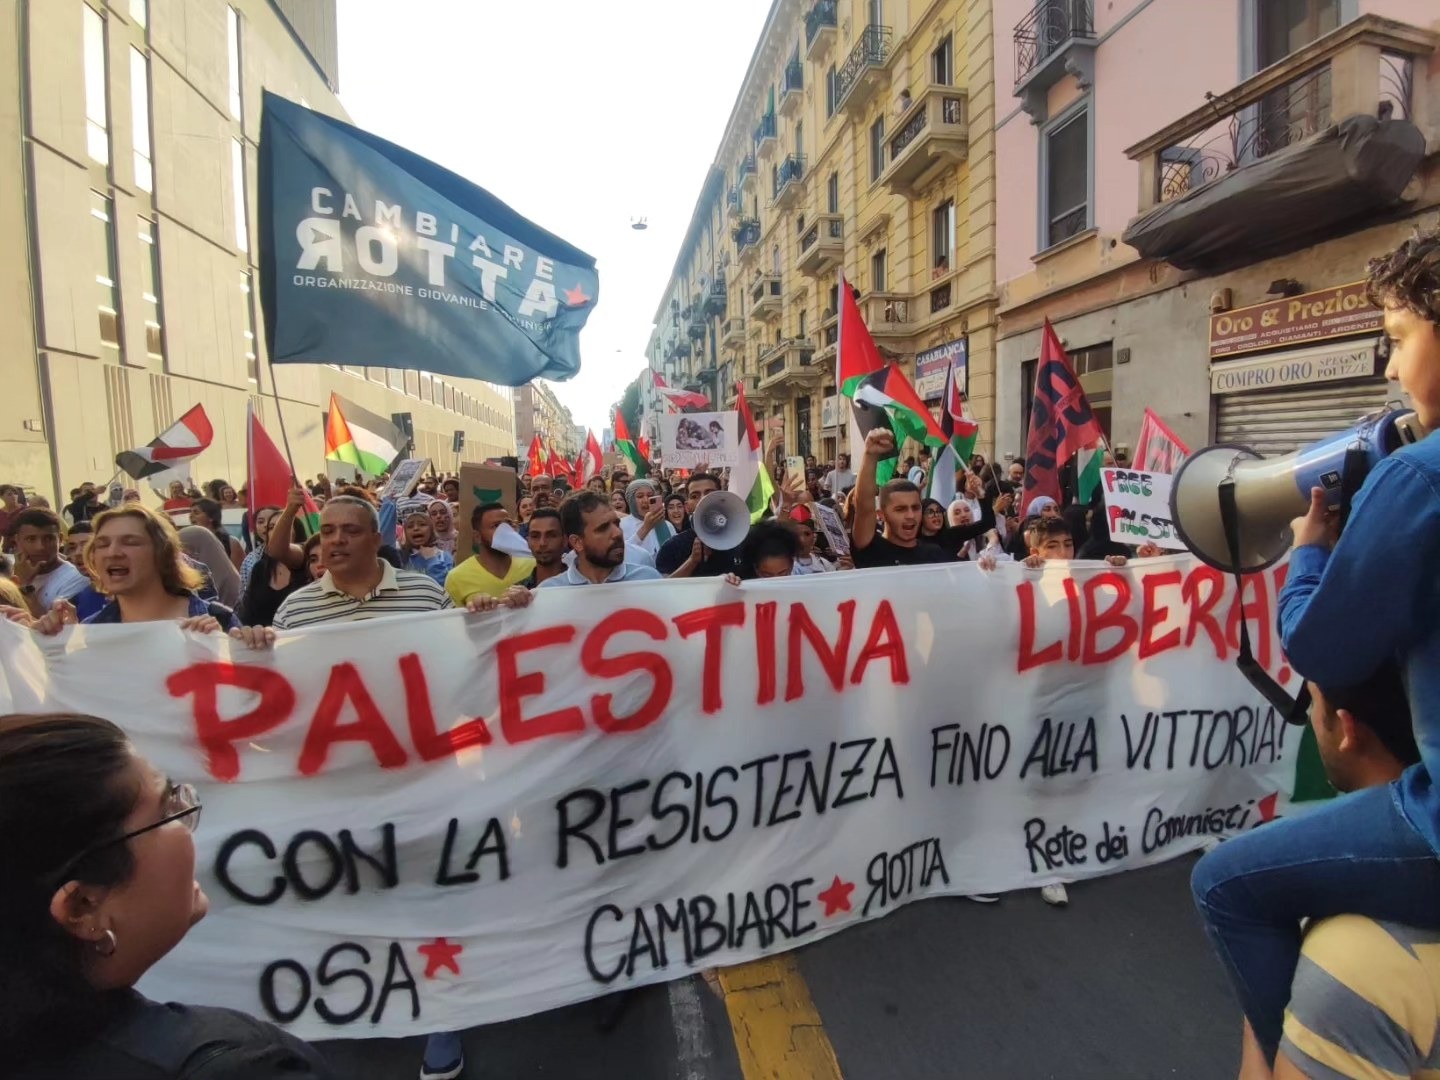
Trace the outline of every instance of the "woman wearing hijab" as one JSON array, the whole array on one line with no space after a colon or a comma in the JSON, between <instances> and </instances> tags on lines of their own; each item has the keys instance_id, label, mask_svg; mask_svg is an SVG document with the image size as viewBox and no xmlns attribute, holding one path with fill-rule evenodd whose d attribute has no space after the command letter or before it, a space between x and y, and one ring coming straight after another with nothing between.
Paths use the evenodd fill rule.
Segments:
<instances>
[{"instance_id":1,"label":"woman wearing hijab","mask_svg":"<svg viewBox=\"0 0 1440 1080\"><path fill-rule=\"evenodd\" d=\"M622 530L628 543L647 552L653 557L657 555L660 547L677 533L667 519L665 506L654 483L647 479L639 479L630 482L626 487L624 496L630 515L621 518Z\"/></svg>"},{"instance_id":2,"label":"woman wearing hijab","mask_svg":"<svg viewBox=\"0 0 1440 1080\"><path fill-rule=\"evenodd\" d=\"M945 506L937 500L932 498L922 499L922 515L920 531L920 539L938 543L947 523Z\"/></svg>"},{"instance_id":3,"label":"woman wearing hijab","mask_svg":"<svg viewBox=\"0 0 1440 1080\"><path fill-rule=\"evenodd\" d=\"M205 566L219 602L232 609L238 604L241 591L240 576L213 531L200 525L191 525L180 529L179 534L183 550L190 558Z\"/></svg>"},{"instance_id":4,"label":"woman wearing hijab","mask_svg":"<svg viewBox=\"0 0 1440 1080\"><path fill-rule=\"evenodd\" d=\"M402 568L429 576L443 588L446 577L454 567L452 556L437 545L434 523L428 511L418 509L411 512L404 518L403 527L404 538L401 550Z\"/></svg>"},{"instance_id":5,"label":"woman wearing hijab","mask_svg":"<svg viewBox=\"0 0 1440 1080\"><path fill-rule=\"evenodd\" d=\"M685 499L683 495L676 493L667 496L665 500L666 521L676 533L683 531L688 527Z\"/></svg>"},{"instance_id":6,"label":"woman wearing hijab","mask_svg":"<svg viewBox=\"0 0 1440 1080\"><path fill-rule=\"evenodd\" d=\"M191 505L190 520L192 525L208 529L213 533L232 565L237 571L243 563L245 552L243 545L226 531L223 524L223 511L220 503L212 499L198 499Z\"/></svg>"},{"instance_id":7,"label":"woman wearing hijab","mask_svg":"<svg viewBox=\"0 0 1440 1080\"><path fill-rule=\"evenodd\" d=\"M453 513L449 503L442 499L435 499L428 503L425 508L431 520L434 530L433 546L444 552L453 560L459 533L455 526Z\"/></svg>"}]
</instances>

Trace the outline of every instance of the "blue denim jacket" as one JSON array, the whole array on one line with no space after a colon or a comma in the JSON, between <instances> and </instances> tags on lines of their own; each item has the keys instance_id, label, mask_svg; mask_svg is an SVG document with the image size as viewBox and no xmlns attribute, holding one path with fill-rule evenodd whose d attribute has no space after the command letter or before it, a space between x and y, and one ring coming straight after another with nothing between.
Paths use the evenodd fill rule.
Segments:
<instances>
[{"instance_id":1,"label":"blue denim jacket","mask_svg":"<svg viewBox=\"0 0 1440 1080\"><path fill-rule=\"evenodd\" d=\"M1430 777L1440 775L1440 433L1392 454L1371 472L1355 499L1347 526L1332 553L1319 546L1301 546L1292 553L1288 576L1279 602L1279 630L1286 653L1297 671L1323 686L1344 687L1365 680L1386 658L1398 661L1405 683L1423 764L1406 772L1400 787L1401 808L1412 825L1440 852L1440 793L1433 788Z\"/></svg>"},{"instance_id":2,"label":"blue denim jacket","mask_svg":"<svg viewBox=\"0 0 1440 1080\"><path fill-rule=\"evenodd\" d=\"M221 604L205 600L192 592L189 597L188 617L212 615L220 622L222 631L238 628L240 624L230 609ZM118 601L110 599L98 612L82 620L84 624L117 624L123 622Z\"/></svg>"}]
</instances>

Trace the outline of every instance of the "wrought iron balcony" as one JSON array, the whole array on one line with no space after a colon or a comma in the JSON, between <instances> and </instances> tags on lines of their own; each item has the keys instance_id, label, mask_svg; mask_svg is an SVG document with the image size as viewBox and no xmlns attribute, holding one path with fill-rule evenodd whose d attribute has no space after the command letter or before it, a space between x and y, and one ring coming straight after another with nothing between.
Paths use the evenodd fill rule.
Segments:
<instances>
[{"instance_id":1,"label":"wrought iron balcony","mask_svg":"<svg viewBox=\"0 0 1440 1080\"><path fill-rule=\"evenodd\" d=\"M692 354L691 346L688 340L684 339L680 339L675 342L673 349L673 355L676 360L685 360L690 358Z\"/></svg>"},{"instance_id":2,"label":"wrought iron balcony","mask_svg":"<svg viewBox=\"0 0 1440 1080\"><path fill-rule=\"evenodd\" d=\"M900 118L897 130L887 144L889 162L881 176L882 183L894 194L913 195L928 185L944 170L965 161L968 151L967 91L936 85L927 87L912 104L908 112Z\"/></svg>"},{"instance_id":3,"label":"wrought iron balcony","mask_svg":"<svg viewBox=\"0 0 1440 1080\"><path fill-rule=\"evenodd\" d=\"M947 280L942 284L930 290L930 312L932 316L940 313L950 308L953 302L953 295L952 282Z\"/></svg>"},{"instance_id":4,"label":"wrought iron balcony","mask_svg":"<svg viewBox=\"0 0 1440 1080\"><path fill-rule=\"evenodd\" d=\"M697 307L691 313L688 323L688 335L693 340L703 340L706 335L709 321L702 307Z\"/></svg>"},{"instance_id":5,"label":"wrought iron balcony","mask_svg":"<svg viewBox=\"0 0 1440 1080\"><path fill-rule=\"evenodd\" d=\"M836 109L858 109L871 99L883 80L883 71L890 58L892 32L889 27L872 24L863 29L855 46L835 76Z\"/></svg>"},{"instance_id":6,"label":"wrought iron balcony","mask_svg":"<svg viewBox=\"0 0 1440 1080\"><path fill-rule=\"evenodd\" d=\"M802 273L812 277L820 276L834 269L844 260L844 225L842 215L827 215L818 216L801 236L798 242L798 267Z\"/></svg>"},{"instance_id":7,"label":"wrought iron balcony","mask_svg":"<svg viewBox=\"0 0 1440 1080\"><path fill-rule=\"evenodd\" d=\"M715 317L724 316L727 305L727 283L724 274L719 274L711 284L704 301L704 309L707 316Z\"/></svg>"},{"instance_id":8,"label":"wrought iron balcony","mask_svg":"<svg viewBox=\"0 0 1440 1080\"><path fill-rule=\"evenodd\" d=\"M757 172L757 164L754 154L747 154L740 162L737 172L737 191L743 196L747 191L747 187L753 186L753 182Z\"/></svg>"},{"instance_id":9,"label":"wrought iron balcony","mask_svg":"<svg viewBox=\"0 0 1440 1080\"><path fill-rule=\"evenodd\" d=\"M770 274L761 276L754 281L751 287L751 309L750 313L753 318L767 321L780 314L782 305L781 278L776 275Z\"/></svg>"},{"instance_id":10,"label":"wrought iron balcony","mask_svg":"<svg viewBox=\"0 0 1440 1080\"><path fill-rule=\"evenodd\" d=\"M777 141L777 120L774 113L769 113L761 117L753 137L757 156L763 158L773 151Z\"/></svg>"},{"instance_id":11,"label":"wrought iron balcony","mask_svg":"<svg viewBox=\"0 0 1440 1080\"><path fill-rule=\"evenodd\" d=\"M733 231L733 236L739 253L744 253L747 248L757 245L761 236L760 223L758 219L746 217L741 219L736 225Z\"/></svg>"},{"instance_id":12,"label":"wrought iron balcony","mask_svg":"<svg viewBox=\"0 0 1440 1080\"><path fill-rule=\"evenodd\" d=\"M838 317L832 315L821 324L820 347L813 357L813 363L820 365L826 365L832 362L838 352L838 338L839 334Z\"/></svg>"},{"instance_id":13,"label":"wrought iron balcony","mask_svg":"<svg viewBox=\"0 0 1440 1080\"><path fill-rule=\"evenodd\" d=\"M808 339L787 339L767 347L759 356L759 390L767 390L783 384L792 383L807 385L817 382L823 377L824 369L814 364L815 343Z\"/></svg>"},{"instance_id":14,"label":"wrought iron balcony","mask_svg":"<svg viewBox=\"0 0 1440 1080\"><path fill-rule=\"evenodd\" d=\"M727 215L732 221L740 212L742 205L742 201L738 187L729 190L726 201L727 211Z\"/></svg>"},{"instance_id":15,"label":"wrought iron balcony","mask_svg":"<svg viewBox=\"0 0 1440 1080\"><path fill-rule=\"evenodd\" d=\"M798 112L803 102L803 63L796 59L787 63L782 79L782 94L779 105L782 115L790 116Z\"/></svg>"},{"instance_id":16,"label":"wrought iron balcony","mask_svg":"<svg viewBox=\"0 0 1440 1080\"><path fill-rule=\"evenodd\" d=\"M1336 227L1390 207L1415 171L1405 163L1424 151L1427 121L1418 100L1416 75L1440 48L1440 34L1373 15L1364 15L1317 39L1223 94L1206 94L1207 102L1125 152L1140 164L1139 216L1124 235L1143 252L1181 266L1220 266L1246 252L1296 250L1314 243ZM1218 229L1205 215L1228 215L1227 221L1254 219L1246 229ZM1252 209L1259 182L1265 183L1264 212ZM1172 204L1164 230L1147 221ZM1328 178L1317 188L1313 178Z\"/></svg>"},{"instance_id":17,"label":"wrought iron balcony","mask_svg":"<svg viewBox=\"0 0 1440 1080\"><path fill-rule=\"evenodd\" d=\"M1093 0L1041 0L1016 27L1013 34L1016 78L1014 94L1022 99L1021 107L1036 123L1046 118L1048 90L1066 74L1073 74L1084 88L1093 83L1094 52L1096 41L1093 12Z\"/></svg>"},{"instance_id":18,"label":"wrought iron balcony","mask_svg":"<svg viewBox=\"0 0 1440 1080\"><path fill-rule=\"evenodd\" d=\"M776 174L774 188L774 205L779 209L788 209L798 198L802 190L802 181L805 169L805 156L791 154L779 166Z\"/></svg>"},{"instance_id":19,"label":"wrought iron balcony","mask_svg":"<svg viewBox=\"0 0 1440 1080\"><path fill-rule=\"evenodd\" d=\"M745 319L740 316L733 316L723 321L721 328L720 347L725 348L743 347L745 343Z\"/></svg>"},{"instance_id":20,"label":"wrought iron balcony","mask_svg":"<svg viewBox=\"0 0 1440 1080\"><path fill-rule=\"evenodd\" d=\"M806 14L805 23L807 58L813 59L832 43L836 34L837 20L837 7L836 0L817 0Z\"/></svg>"},{"instance_id":21,"label":"wrought iron balcony","mask_svg":"<svg viewBox=\"0 0 1440 1080\"><path fill-rule=\"evenodd\" d=\"M911 300L906 294L872 291L865 296L862 302L862 312L873 339L906 337L916 332L919 327L911 319Z\"/></svg>"}]
</instances>

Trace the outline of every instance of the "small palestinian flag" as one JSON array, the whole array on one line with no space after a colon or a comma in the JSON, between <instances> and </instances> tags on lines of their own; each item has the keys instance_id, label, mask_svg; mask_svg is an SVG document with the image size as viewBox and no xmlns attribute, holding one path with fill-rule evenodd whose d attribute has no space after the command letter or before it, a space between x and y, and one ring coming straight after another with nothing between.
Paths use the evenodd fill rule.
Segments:
<instances>
[{"instance_id":1,"label":"small palestinian flag","mask_svg":"<svg viewBox=\"0 0 1440 1080\"><path fill-rule=\"evenodd\" d=\"M407 447L409 442L402 430L391 422L332 392L327 418L325 440L325 459L349 465L372 477L385 473Z\"/></svg>"},{"instance_id":2,"label":"small palestinian flag","mask_svg":"<svg viewBox=\"0 0 1440 1080\"><path fill-rule=\"evenodd\" d=\"M893 362L864 377L855 389L852 399L853 415L862 438L878 426L893 431L897 450L909 439L939 449L946 445L945 435L898 365ZM899 456L878 462L876 481L879 486L894 478Z\"/></svg>"},{"instance_id":3,"label":"small palestinian flag","mask_svg":"<svg viewBox=\"0 0 1440 1080\"><path fill-rule=\"evenodd\" d=\"M649 463L637 444L632 438L622 414L617 409L614 419L614 436L616 448L630 463L634 479L641 479L648 475Z\"/></svg>"}]
</instances>

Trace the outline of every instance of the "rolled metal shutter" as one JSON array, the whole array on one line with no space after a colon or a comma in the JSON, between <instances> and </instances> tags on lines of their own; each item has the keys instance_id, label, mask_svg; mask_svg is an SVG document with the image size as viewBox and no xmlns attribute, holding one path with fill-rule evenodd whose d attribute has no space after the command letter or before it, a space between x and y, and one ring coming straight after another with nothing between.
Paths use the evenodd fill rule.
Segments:
<instances>
[{"instance_id":1,"label":"rolled metal shutter","mask_svg":"<svg viewBox=\"0 0 1440 1080\"><path fill-rule=\"evenodd\" d=\"M1236 443L1250 447L1265 457L1288 454L1300 447L1350 427L1360 416L1384 407L1387 401L1400 398L1399 390L1383 379L1377 378L1291 389L1250 391L1216 397L1215 443Z\"/></svg>"}]
</instances>

